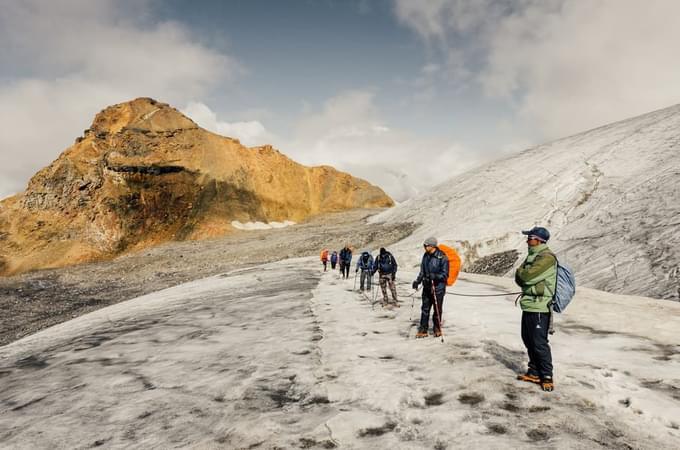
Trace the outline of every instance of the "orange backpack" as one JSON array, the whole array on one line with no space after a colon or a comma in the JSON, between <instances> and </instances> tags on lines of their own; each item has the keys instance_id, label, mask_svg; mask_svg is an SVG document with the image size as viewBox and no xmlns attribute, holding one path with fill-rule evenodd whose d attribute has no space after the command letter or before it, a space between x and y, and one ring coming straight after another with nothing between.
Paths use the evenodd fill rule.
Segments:
<instances>
[{"instance_id":1,"label":"orange backpack","mask_svg":"<svg viewBox=\"0 0 680 450\"><path fill-rule=\"evenodd\" d=\"M447 257L449 261L449 275L447 281L447 286L452 286L456 281L460 271L461 265L461 260L459 256L456 251L452 248L445 245L441 244L437 246Z\"/></svg>"},{"instance_id":2,"label":"orange backpack","mask_svg":"<svg viewBox=\"0 0 680 450\"><path fill-rule=\"evenodd\" d=\"M327 261L328 259L328 253L329 253L327 249L323 249L320 256L321 261Z\"/></svg>"}]
</instances>

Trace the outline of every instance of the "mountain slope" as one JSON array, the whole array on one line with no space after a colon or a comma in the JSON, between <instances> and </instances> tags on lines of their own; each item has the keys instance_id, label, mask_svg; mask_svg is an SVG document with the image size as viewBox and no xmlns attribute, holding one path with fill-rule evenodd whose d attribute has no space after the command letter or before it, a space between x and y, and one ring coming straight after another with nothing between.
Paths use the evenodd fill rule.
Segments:
<instances>
[{"instance_id":1,"label":"mountain slope","mask_svg":"<svg viewBox=\"0 0 680 450\"><path fill-rule=\"evenodd\" d=\"M391 206L393 202L381 189L327 166L306 167L296 163L270 146L247 148L235 140L208 132L171 107L147 98L138 99L109 107L97 115L90 129L56 160L32 178L25 192L0 202L0 274L11 274L39 268L56 267L108 257L172 240L196 239L218 236L232 230L231 221L281 222L288 220L298 222L317 214L354 208Z\"/></svg>"},{"instance_id":2,"label":"mountain slope","mask_svg":"<svg viewBox=\"0 0 680 450\"><path fill-rule=\"evenodd\" d=\"M518 232L536 224L548 227L553 235L550 244L563 260L574 267L580 284L608 291L671 299L680 299L680 126L680 105L667 108L533 148L477 168L453 179L376 217L376 221L414 221L424 224L403 246L416 246L429 234L454 243L462 250L468 264L483 256L512 249L524 250L523 236Z\"/></svg>"}]
</instances>

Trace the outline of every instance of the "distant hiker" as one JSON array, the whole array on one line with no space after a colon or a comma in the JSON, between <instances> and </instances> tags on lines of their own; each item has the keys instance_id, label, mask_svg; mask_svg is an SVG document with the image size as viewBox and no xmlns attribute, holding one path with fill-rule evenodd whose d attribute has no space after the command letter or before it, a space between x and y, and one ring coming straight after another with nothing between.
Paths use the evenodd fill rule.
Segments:
<instances>
[{"instance_id":1,"label":"distant hiker","mask_svg":"<svg viewBox=\"0 0 680 450\"><path fill-rule=\"evenodd\" d=\"M361 269L360 286L360 290L364 292L364 288L366 285L366 290L371 290L371 284L373 268L374 261L372 256L368 251L364 251L359 258L356 268L356 273Z\"/></svg>"},{"instance_id":2,"label":"distant hiker","mask_svg":"<svg viewBox=\"0 0 680 450\"><path fill-rule=\"evenodd\" d=\"M329 260L329 253L328 249L323 249L321 253L320 258L323 264L324 268L324 272L326 272L327 268L328 258Z\"/></svg>"},{"instance_id":3,"label":"distant hiker","mask_svg":"<svg viewBox=\"0 0 680 450\"><path fill-rule=\"evenodd\" d=\"M343 279L349 278L349 273L352 257L352 251L348 245L344 245L346 246L340 251L339 255L340 271Z\"/></svg>"},{"instance_id":4,"label":"distant hiker","mask_svg":"<svg viewBox=\"0 0 680 450\"><path fill-rule=\"evenodd\" d=\"M337 251L333 251L330 257L331 268L333 271L336 267L336 266L338 259L338 255Z\"/></svg>"},{"instance_id":5,"label":"distant hiker","mask_svg":"<svg viewBox=\"0 0 680 450\"><path fill-rule=\"evenodd\" d=\"M396 275L398 267L397 262L391 253L384 248L380 248L380 252L374 263L372 275L377 271L379 274L379 283L383 296L383 304L388 306L389 302L387 287L389 286L395 306L398 306L397 294L395 284Z\"/></svg>"},{"instance_id":6,"label":"distant hiker","mask_svg":"<svg viewBox=\"0 0 680 450\"><path fill-rule=\"evenodd\" d=\"M539 384L545 392L554 390L551 349L548 340L550 324L550 304L556 288L557 268L557 261L547 245L550 235L549 231L542 227L535 227L530 230L521 232L527 236L528 255L520 267L516 270L515 281L523 292L519 300L522 311L521 335L529 357L528 369L526 373L517 377L520 380Z\"/></svg>"},{"instance_id":7,"label":"distant hiker","mask_svg":"<svg viewBox=\"0 0 680 450\"><path fill-rule=\"evenodd\" d=\"M437 239L431 236L424 241L424 246L425 252L422 258L419 275L412 285L413 289L417 290L420 283L423 283L421 314L419 329L416 335L417 338L428 337L428 330L430 311L434 305L433 324L434 336L437 337L441 336L441 319L443 303L449 272L449 261L445 253L437 248Z\"/></svg>"}]
</instances>

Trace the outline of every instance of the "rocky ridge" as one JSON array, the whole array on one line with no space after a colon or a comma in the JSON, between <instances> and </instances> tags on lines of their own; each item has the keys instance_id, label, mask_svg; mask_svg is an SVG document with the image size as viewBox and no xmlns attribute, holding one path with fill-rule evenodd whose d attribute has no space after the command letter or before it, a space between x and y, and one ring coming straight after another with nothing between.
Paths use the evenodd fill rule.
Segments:
<instances>
[{"instance_id":1,"label":"rocky ridge","mask_svg":"<svg viewBox=\"0 0 680 450\"><path fill-rule=\"evenodd\" d=\"M52 163L31 179L25 192L0 202L0 275L16 274L35 269L51 268L104 259L170 241L194 240L220 236L233 231L231 221L250 222L301 222L316 215L356 208L392 207L393 201L380 189L329 166L307 167L296 163L270 146L246 148L237 140L208 132L170 106L148 98L139 98L132 101L108 107L96 116L91 127Z\"/></svg>"}]
</instances>

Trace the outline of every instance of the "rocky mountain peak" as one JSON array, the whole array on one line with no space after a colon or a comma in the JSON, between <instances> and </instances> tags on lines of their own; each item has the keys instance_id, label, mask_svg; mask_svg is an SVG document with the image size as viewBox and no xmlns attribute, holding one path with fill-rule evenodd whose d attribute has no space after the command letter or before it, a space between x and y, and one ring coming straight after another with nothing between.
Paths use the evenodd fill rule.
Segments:
<instances>
[{"instance_id":1,"label":"rocky mountain peak","mask_svg":"<svg viewBox=\"0 0 680 450\"><path fill-rule=\"evenodd\" d=\"M151 98L140 97L131 101L110 106L98 113L92 123L91 130L96 132L117 133L124 129L131 129L141 131L166 132L178 130L198 128L197 124L174 108L167 104L158 102Z\"/></svg>"},{"instance_id":2,"label":"rocky mountain peak","mask_svg":"<svg viewBox=\"0 0 680 450\"><path fill-rule=\"evenodd\" d=\"M216 237L234 231L231 222L301 222L314 215L356 208L392 207L393 201L378 187L329 167L307 167L297 163L269 145L253 148L244 147L236 140L206 131L172 107L149 98L139 98L106 108L96 116L91 128L53 162L32 177L25 192L0 203L0 274L13 274L40 268L58 267L88 261L103 259L170 241Z\"/></svg>"}]
</instances>

